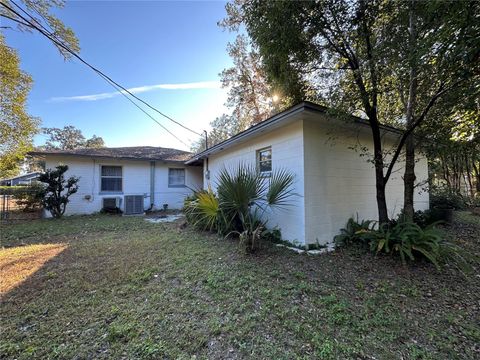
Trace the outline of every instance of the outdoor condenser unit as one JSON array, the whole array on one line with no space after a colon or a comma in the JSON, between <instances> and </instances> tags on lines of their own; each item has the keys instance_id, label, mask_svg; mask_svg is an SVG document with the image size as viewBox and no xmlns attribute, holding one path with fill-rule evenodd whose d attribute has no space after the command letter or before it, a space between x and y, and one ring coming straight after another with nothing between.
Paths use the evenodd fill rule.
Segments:
<instances>
[{"instance_id":1,"label":"outdoor condenser unit","mask_svg":"<svg viewBox=\"0 0 480 360\"><path fill-rule=\"evenodd\" d=\"M125 208L124 215L143 214L144 212L144 196L142 195L129 195L124 197L125 199Z\"/></svg>"}]
</instances>

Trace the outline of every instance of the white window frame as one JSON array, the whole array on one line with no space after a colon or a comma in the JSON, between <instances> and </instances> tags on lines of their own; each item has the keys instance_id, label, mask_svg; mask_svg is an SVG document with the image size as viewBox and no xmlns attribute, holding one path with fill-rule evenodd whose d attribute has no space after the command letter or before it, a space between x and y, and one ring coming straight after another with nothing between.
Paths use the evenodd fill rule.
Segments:
<instances>
[{"instance_id":1,"label":"white window frame","mask_svg":"<svg viewBox=\"0 0 480 360\"><path fill-rule=\"evenodd\" d=\"M273 153L272 148L271 146L267 146L256 151L256 162L257 170L259 174L265 177L267 177L271 176L273 167ZM270 159L261 161L260 159L261 157L261 153L268 150L269 152L270 150ZM270 170L261 170L261 163L266 161L270 161Z\"/></svg>"},{"instance_id":2,"label":"white window frame","mask_svg":"<svg viewBox=\"0 0 480 360\"><path fill-rule=\"evenodd\" d=\"M171 188L181 188L186 187L186 169L184 168L168 168L168 187ZM171 177L172 179L171 172L173 170L183 170L183 184L171 184Z\"/></svg>"},{"instance_id":3,"label":"white window frame","mask_svg":"<svg viewBox=\"0 0 480 360\"><path fill-rule=\"evenodd\" d=\"M104 164L100 165L100 194L122 194L123 192L124 183L123 178L123 166L119 165L115 165ZM102 179L105 178L120 178L121 180L121 190L103 190L102 187ZM119 167L121 170L121 176L107 176L109 175L103 176L102 173L102 168L105 167Z\"/></svg>"}]
</instances>

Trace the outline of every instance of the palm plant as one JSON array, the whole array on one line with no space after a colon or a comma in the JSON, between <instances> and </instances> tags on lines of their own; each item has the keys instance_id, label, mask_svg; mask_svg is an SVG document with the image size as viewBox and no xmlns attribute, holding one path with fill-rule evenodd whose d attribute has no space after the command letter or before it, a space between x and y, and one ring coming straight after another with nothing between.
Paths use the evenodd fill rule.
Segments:
<instances>
[{"instance_id":1,"label":"palm plant","mask_svg":"<svg viewBox=\"0 0 480 360\"><path fill-rule=\"evenodd\" d=\"M226 235L234 233L238 234L247 251L251 252L255 250L266 226L265 213L268 209L281 208L289 205L291 197L295 195L292 188L295 176L285 170L274 170L268 178L263 176L252 167L240 163L236 168L229 170L223 168L218 177L218 196L220 212L230 232Z\"/></svg>"},{"instance_id":2,"label":"palm plant","mask_svg":"<svg viewBox=\"0 0 480 360\"><path fill-rule=\"evenodd\" d=\"M184 206L184 211L188 221L196 227L202 230L207 230L209 231L218 230L220 226L219 222L220 218L220 211L218 199L212 190L210 189L196 191L193 196L186 199Z\"/></svg>"}]
</instances>

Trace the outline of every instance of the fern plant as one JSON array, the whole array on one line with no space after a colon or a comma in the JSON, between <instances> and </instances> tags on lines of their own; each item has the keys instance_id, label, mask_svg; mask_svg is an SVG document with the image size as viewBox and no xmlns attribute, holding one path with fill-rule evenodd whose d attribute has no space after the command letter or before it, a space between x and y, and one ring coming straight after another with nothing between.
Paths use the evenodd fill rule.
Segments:
<instances>
[{"instance_id":1,"label":"fern plant","mask_svg":"<svg viewBox=\"0 0 480 360\"><path fill-rule=\"evenodd\" d=\"M370 220L362 220L359 224L358 219L358 215L356 220L353 218L349 218L345 227L340 230L340 234L334 237L334 243L338 246L347 246L355 244L359 244L363 246L367 246L370 242L371 238L373 235L375 224L376 226L376 221Z\"/></svg>"},{"instance_id":2,"label":"fern plant","mask_svg":"<svg viewBox=\"0 0 480 360\"><path fill-rule=\"evenodd\" d=\"M433 226L423 229L415 223L407 222L403 222L391 227L385 225L381 226L379 230L375 232L370 243L370 249L378 253L382 252L387 253L391 253L395 255L399 255L404 264L407 259L414 260L416 255L420 255L426 258L438 268L440 268L440 247L443 240L443 233Z\"/></svg>"},{"instance_id":3,"label":"fern plant","mask_svg":"<svg viewBox=\"0 0 480 360\"><path fill-rule=\"evenodd\" d=\"M335 237L335 243L339 246L346 246L355 244L368 245L370 250L376 254L383 253L399 257L404 264L409 260L413 261L419 258L425 258L430 262L439 270L442 265L447 263L452 265L465 274L472 271L472 267L469 262L473 260L473 256L467 253L458 246L448 241L445 234L441 230L437 228L438 222L423 228L414 223L405 221L394 224L384 224L375 230L375 222L368 220L359 222L350 217L345 228L341 229L341 233Z\"/></svg>"}]
</instances>

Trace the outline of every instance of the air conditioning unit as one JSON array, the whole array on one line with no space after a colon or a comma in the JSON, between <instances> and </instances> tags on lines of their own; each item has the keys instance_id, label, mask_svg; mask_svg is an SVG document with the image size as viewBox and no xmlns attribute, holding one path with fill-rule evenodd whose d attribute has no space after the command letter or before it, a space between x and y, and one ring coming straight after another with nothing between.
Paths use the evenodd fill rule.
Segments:
<instances>
[{"instance_id":1,"label":"air conditioning unit","mask_svg":"<svg viewBox=\"0 0 480 360\"><path fill-rule=\"evenodd\" d=\"M125 209L124 214L126 215L143 214L144 212L144 196L142 195L129 195L124 197L125 199Z\"/></svg>"},{"instance_id":2,"label":"air conditioning unit","mask_svg":"<svg viewBox=\"0 0 480 360\"><path fill-rule=\"evenodd\" d=\"M104 198L103 199L103 209L107 210L111 210L120 209L121 207L122 198L120 197L106 197Z\"/></svg>"}]
</instances>

